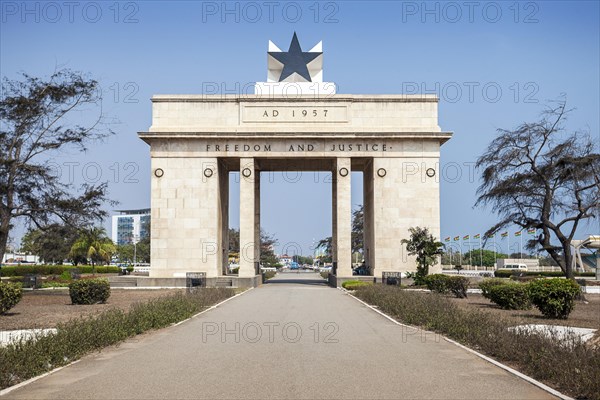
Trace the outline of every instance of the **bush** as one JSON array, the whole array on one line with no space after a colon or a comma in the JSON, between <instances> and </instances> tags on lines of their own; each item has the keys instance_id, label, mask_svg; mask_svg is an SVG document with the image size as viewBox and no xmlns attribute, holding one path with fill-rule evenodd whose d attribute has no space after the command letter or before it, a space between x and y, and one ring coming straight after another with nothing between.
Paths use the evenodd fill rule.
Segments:
<instances>
[{"instance_id":1,"label":"bush","mask_svg":"<svg viewBox=\"0 0 600 400\"><path fill-rule=\"evenodd\" d=\"M18 283L8 283L0 282L0 314L4 314L4 313L12 308L19 303L22 298L22 286Z\"/></svg>"},{"instance_id":2,"label":"bush","mask_svg":"<svg viewBox=\"0 0 600 400\"><path fill-rule=\"evenodd\" d=\"M105 303L110 295L110 285L107 279L90 279L88 280L81 280L73 282L69 286L69 293L73 304L80 304L85 305L101 303Z\"/></svg>"},{"instance_id":3,"label":"bush","mask_svg":"<svg viewBox=\"0 0 600 400\"><path fill-rule=\"evenodd\" d=\"M263 273L265 277L265 280L268 280L272 278L276 275L276 271L267 271L263 272Z\"/></svg>"},{"instance_id":4,"label":"bush","mask_svg":"<svg viewBox=\"0 0 600 400\"><path fill-rule=\"evenodd\" d=\"M323 279L328 280L328 279L330 272L328 271L321 271L320 274Z\"/></svg>"},{"instance_id":5,"label":"bush","mask_svg":"<svg viewBox=\"0 0 600 400\"><path fill-rule=\"evenodd\" d=\"M574 300L580 293L580 289L575 281L568 279L552 278L554 279L541 279L534 281L529 284L529 295L533 304L538 308L543 315L549 318L555 318L566 319L574 307Z\"/></svg>"},{"instance_id":6,"label":"bush","mask_svg":"<svg viewBox=\"0 0 600 400\"><path fill-rule=\"evenodd\" d=\"M428 289L434 292L439 293L446 293L449 291L448 282L450 276L442 274L431 274L433 275L428 275L424 277L424 282Z\"/></svg>"},{"instance_id":7,"label":"bush","mask_svg":"<svg viewBox=\"0 0 600 400\"><path fill-rule=\"evenodd\" d=\"M460 298L467 298L467 290L469 286L470 282L469 278L462 276L449 276L446 281L446 285L449 290L453 293L455 297Z\"/></svg>"},{"instance_id":8,"label":"bush","mask_svg":"<svg viewBox=\"0 0 600 400\"><path fill-rule=\"evenodd\" d=\"M522 310L531 308L531 304L528 293L528 285L517 283L506 283L503 284L491 286L488 291L490 300L499 306L503 309L512 310Z\"/></svg>"},{"instance_id":9,"label":"bush","mask_svg":"<svg viewBox=\"0 0 600 400\"><path fill-rule=\"evenodd\" d=\"M346 289L347 290L356 290L361 287L365 286L369 286L373 284L370 282L361 281L357 280L350 280L342 283L342 287Z\"/></svg>"},{"instance_id":10,"label":"bush","mask_svg":"<svg viewBox=\"0 0 600 400\"><path fill-rule=\"evenodd\" d=\"M492 278L490 279L486 279L483 281L479 283L479 287L482 291L482 294L484 298L490 299L489 295L489 291L492 287L509 283L505 280L500 278Z\"/></svg>"}]
</instances>

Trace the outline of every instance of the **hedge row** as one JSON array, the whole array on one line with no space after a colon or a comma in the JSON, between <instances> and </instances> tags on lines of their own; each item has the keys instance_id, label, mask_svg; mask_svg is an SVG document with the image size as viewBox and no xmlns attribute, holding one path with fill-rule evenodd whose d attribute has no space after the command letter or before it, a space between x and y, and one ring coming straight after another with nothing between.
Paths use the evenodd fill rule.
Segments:
<instances>
[{"instance_id":1,"label":"hedge row","mask_svg":"<svg viewBox=\"0 0 600 400\"><path fill-rule=\"evenodd\" d=\"M371 282L369 282L357 280L350 280L342 283L342 287L347 290L355 290L360 287L370 285L374 284Z\"/></svg>"},{"instance_id":2,"label":"hedge row","mask_svg":"<svg viewBox=\"0 0 600 400\"><path fill-rule=\"evenodd\" d=\"M185 319L208 307L233 295L234 291L228 288L202 288L194 294L179 294L161 297L144 303L135 303L128 312L115 308L95 316L72 320L57 327L57 332L46 336L40 335L17 342L0 348L0 390L78 359L86 354L120 342L136 335L150 330L162 328Z\"/></svg>"},{"instance_id":3,"label":"hedge row","mask_svg":"<svg viewBox=\"0 0 600 400\"><path fill-rule=\"evenodd\" d=\"M32 275L60 275L64 272L73 269L78 269L82 273L93 273L93 267L88 265L81 266L59 265L19 265L17 266L3 266L0 270L0 276L4 277ZM119 273L121 268L114 266L95 266L95 272L100 274L107 273Z\"/></svg>"},{"instance_id":4,"label":"hedge row","mask_svg":"<svg viewBox=\"0 0 600 400\"><path fill-rule=\"evenodd\" d=\"M523 372L536 379L547 382L559 390L570 394L575 398L600 400L600 348L589 346L576 337L569 338L569 343L562 343L554 338L549 338L531 331L508 329L514 325L512 320L478 309L463 310L445 296L407 291L390 286L372 285L359 288L356 293L357 297L404 323L440 333L461 343L476 349L494 358L517 366Z\"/></svg>"},{"instance_id":5,"label":"hedge row","mask_svg":"<svg viewBox=\"0 0 600 400\"><path fill-rule=\"evenodd\" d=\"M515 269L514 273L522 273L526 276L556 277L563 277L566 275L561 271L547 271L543 272L525 271L516 271ZM513 275L513 271L507 270L494 270L494 276L498 278L509 278ZM595 272L574 272L574 276L583 277L595 277Z\"/></svg>"}]
</instances>

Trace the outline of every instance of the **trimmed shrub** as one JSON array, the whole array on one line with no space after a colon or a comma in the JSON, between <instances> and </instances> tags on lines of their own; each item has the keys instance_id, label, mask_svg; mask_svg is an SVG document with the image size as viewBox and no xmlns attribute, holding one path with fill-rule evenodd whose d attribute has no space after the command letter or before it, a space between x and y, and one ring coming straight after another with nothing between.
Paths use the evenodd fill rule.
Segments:
<instances>
[{"instance_id":1,"label":"trimmed shrub","mask_svg":"<svg viewBox=\"0 0 600 400\"><path fill-rule=\"evenodd\" d=\"M12 308L19 303L22 298L22 286L18 283L10 283L0 282L0 314L3 314L7 311Z\"/></svg>"},{"instance_id":2,"label":"trimmed shrub","mask_svg":"<svg viewBox=\"0 0 600 400\"><path fill-rule=\"evenodd\" d=\"M74 269L79 269L81 273L92 273L93 271L92 266L50 265L17 265L15 266L3 266L0 270L0 276L5 277L33 275L60 275L64 272ZM113 266L96 266L96 273L119 273L119 267Z\"/></svg>"},{"instance_id":3,"label":"trimmed shrub","mask_svg":"<svg viewBox=\"0 0 600 400\"><path fill-rule=\"evenodd\" d=\"M69 293L73 304L80 304L85 305L101 303L105 303L110 295L110 285L107 279L90 279L88 280L81 280L73 282L69 286Z\"/></svg>"},{"instance_id":4,"label":"trimmed shrub","mask_svg":"<svg viewBox=\"0 0 600 400\"><path fill-rule=\"evenodd\" d=\"M447 293L449 290L448 283L450 276L442 274L431 274L424 277L425 284L429 290L438 293Z\"/></svg>"},{"instance_id":5,"label":"trimmed shrub","mask_svg":"<svg viewBox=\"0 0 600 400\"><path fill-rule=\"evenodd\" d=\"M342 287L346 289L347 290L355 290L359 288L360 287L373 285L372 284L371 282L367 282L356 280L350 280L342 283Z\"/></svg>"},{"instance_id":6,"label":"trimmed shrub","mask_svg":"<svg viewBox=\"0 0 600 400\"><path fill-rule=\"evenodd\" d=\"M499 278L490 278L492 279L487 279L479 283L478 287L482 290L482 294L484 298L490 299L489 295L489 291L492 287L509 283L509 282L503 279Z\"/></svg>"},{"instance_id":7,"label":"trimmed shrub","mask_svg":"<svg viewBox=\"0 0 600 400\"><path fill-rule=\"evenodd\" d=\"M276 271L267 271L263 272L263 273L265 277L265 280L271 279L271 278L275 277L276 273Z\"/></svg>"},{"instance_id":8,"label":"trimmed shrub","mask_svg":"<svg viewBox=\"0 0 600 400\"><path fill-rule=\"evenodd\" d=\"M574 280L566 279L555 278L551 279L540 279L532 282L528 285L529 291L529 296L532 302L540 311L543 315L549 318L553 318L566 319L574 307L574 300L580 293L580 288Z\"/></svg>"},{"instance_id":9,"label":"trimmed shrub","mask_svg":"<svg viewBox=\"0 0 600 400\"><path fill-rule=\"evenodd\" d=\"M467 290L469 286L470 282L469 278L462 276L449 276L446 281L446 285L449 291L453 293L455 297L460 298L467 298Z\"/></svg>"},{"instance_id":10,"label":"trimmed shrub","mask_svg":"<svg viewBox=\"0 0 600 400\"><path fill-rule=\"evenodd\" d=\"M516 283L508 283L504 284L489 287L489 299L503 309L512 310L523 310L531 308L531 304L528 293L528 285Z\"/></svg>"}]
</instances>

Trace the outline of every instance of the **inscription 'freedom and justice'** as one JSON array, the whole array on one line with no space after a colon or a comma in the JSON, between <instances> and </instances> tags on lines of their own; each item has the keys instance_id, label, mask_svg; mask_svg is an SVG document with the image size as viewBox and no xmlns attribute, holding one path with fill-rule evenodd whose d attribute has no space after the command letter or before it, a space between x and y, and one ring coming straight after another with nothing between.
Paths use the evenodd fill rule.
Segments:
<instances>
[{"instance_id":1,"label":"inscription 'freedom and justice'","mask_svg":"<svg viewBox=\"0 0 600 400\"><path fill-rule=\"evenodd\" d=\"M311 152L315 151L340 152L385 152L393 148L385 143L357 143L335 144L325 145L323 149L317 149L314 144L289 144L284 147L280 147L274 150L271 144L229 144L205 144L205 152L248 152L252 151L257 152L280 152L284 151L291 152Z\"/></svg>"}]
</instances>

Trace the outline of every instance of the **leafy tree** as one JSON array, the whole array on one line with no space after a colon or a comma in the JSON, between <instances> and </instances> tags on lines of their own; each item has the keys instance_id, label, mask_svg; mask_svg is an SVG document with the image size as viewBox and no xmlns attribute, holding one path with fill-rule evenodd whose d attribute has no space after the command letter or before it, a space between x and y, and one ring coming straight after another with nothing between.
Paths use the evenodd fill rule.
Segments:
<instances>
[{"instance_id":1,"label":"leafy tree","mask_svg":"<svg viewBox=\"0 0 600 400\"><path fill-rule=\"evenodd\" d=\"M467 252L462 256L463 264L471 263L471 265L478 266L490 267L494 267L496 259L510 258L506 254L500 253L495 253L494 251L483 249L472 249L471 251Z\"/></svg>"},{"instance_id":2,"label":"leafy tree","mask_svg":"<svg viewBox=\"0 0 600 400\"><path fill-rule=\"evenodd\" d=\"M294 257L293 255L293 260L299 264L303 265L306 264L307 264L311 265L313 262L313 258L310 256L295 255Z\"/></svg>"},{"instance_id":3,"label":"leafy tree","mask_svg":"<svg viewBox=\"0 0 600 400\"><path fill-rule=\"evenodd\" d=\"M125 244L121 245L117 245L115 248L115 255L119 258L119 262L126 263L131 263L133 262L134 254L134 245L132 244Z\"/></svg>"},{"instance_id":4,"label":"leafy tree","mask_svg":"<svg viewBox=\"0 0 600 400\"><path fill-rule=\"evenodd\" d=\"M260 263L266 267L276 266L279 262L274 252L274 248L278 241L274 236L261 229L260 240ZM239 230L229 228L229 254L239 254L240 250L239 234Z\"/></svg>"},{"instance_id":5,"label":"leafy tree","mask_svg":"<svg viewBox=\"0 0 600 400\"><path fill-rule=\"evenodd\" d=\"M361 204L358 209L354 210L352 213L352 230L351 234L352 248L352 253L358 252L362 253L364 250L364 208Z\"/></svg>"},{"instance_id":6,"label":"leafy tree","mask_svg":"<svg viewBox=\"0 0 600 400\"><path fill-rule=\"evenodd\" d=\"M410 239L402 239L401 243L405 244L409 255L416 255L417 270L414 276L414 282L418 285L424 284L424 278L429 272L429 267L433 265L437 262L437 256L443 254L444 245L438 241L429 233L428 228L415 227L413 228L409 228L410 235Z\"/></svg>"},{"instance_id":7,"label":"leafy tree","mask_svg":"<svg viewBox=\"0 0 600 400\"><path fill-rule=\"evenodd\" d=\"M59 224L53 224L41 229L31 229L26 232L22 239L22 244L21 249L26 252L37 255L46 263L60 263L69 258L72 245L74 244L79 235L78 230L70 226Z\"/></svg>"},{"instance_id":8,"label":"leafy tree","mask_svg":"<svg viewBox=\"0 0 600 400\"><path fill-rule=\"evenodd\" d=\"M151 257L151 239L150 235L151 229L151 220L149 219L144 222L142 227L144 231L148 232L148 236L140 239L137 244L136 257L136 262L150 263Z\"/></svg>"},{"instance_id":9,"label":"leafy tree","mask_svg":"<svg viewBox=\"0 0 600 400\"><path fill-rule=\"evenodd\" d=\"M274 249L278 241L274 236L261 229L260 238L260 262L263 266L268 267L274 267L279 265L279 261L275 254Z\"/></svg>"},{"instance_id":10,"label":"leafy tree","mask_svg":"<svg viewBox=\"0 0 600 400\"><path fill-rule=\"evenodd\" d=\"M0 257L5 253L9 234L15 219L23 219L41 229L59 220L69 226L79 226L106 217L106 212L100 208L106 200L106 184L92 185L83 185L79 194L73 194L71 185L60 183L60 175L48 160L53 154L73 149L84 151L89 142L106 137L111 131L101 129L103 120L101 112L90 125L83 126L75 121L81 120L81 112L88 114L91 107L100 105L101 95L97 82L70 70L64 69L53 74L46 80L23 74L21 80L3 79L0 95L0 189Z\"/></svg>"},{"instance_id":11,"label":"leafy tree","mask_svg":"<svg viewBox=\"0 0 600 400\"><path fill-rule=\"evenodd\" d=\"M536 238L528 242L528 248L545 250L560 267L568 278L573 278L571 242L581 222L598 216L600 200L600 156L597 152L597 143L581 132L565 133L564 122L568 113L565 101L559 101L557 106L546 108L539 121L531 123L524 123L513 130L499 129L497 138L492 141L487 150L477 161L477 167L482 170L482 183L478 190L479 196L475 205L490 206L500 217L500 221L488 230L487 234L493 233L514 223L524 229L535 228L539 233Z\"/></svg>"},{"instance_id":12,"label":"leafy tree","mask_svg":"<svg viewBox=\"0 0 600 400\"><path fill-rule=\"evenodd\" d=\"M450 248L446 250L445 250L441 256L441 261L442 265L460 265L462 260L462 256L461 252L458 251L451 248Z\"/></svg>"},{"instance_id":13,"label":"leafy tree","mask_svg":"<svg viewBox=\"0 0 600 400\"><path fill-rule=\"evenodd\" d=\"M357 252L362 254L364 251L364 206L360 205L357 209L352 212L352 221L351 244L351 249L353 254ZM324 255L320 258L324 262L332 262L332 237L330 236L317 242L317 249L322 248L324 251Z\"/></svg>"},{"instance_id":14,"label":"leafy tree","mask_svg":"<svg viewBox=\"0 0 600 400\"><path fill-rule=\"evenodd\" d=\"M136 262L150 263L151 259L150 257L151 251L151 242L149 237L140 240L137 244L136 258Z\"/></svg>"},{"instance_id":15,"label":"leafy tree","mask_svg":"<svg viewBox=\"0 0 600 400\"><path fill-rule=\"evenodd\" d=\"M110 262L112 255L117 251L111 239L107 237L104 229L102 228L93 227L93 228L86 230L82 230L80 236L71 248L71 257L83 256L90 260L93 268L93 272L95 273L95 265L99 262L107 263Z\"/></svg>"},{"instance_id":16,"label":"leafy tree","mask_svg":"<svg viewBox=\"0 0 600 400\"><path fill-rule=\"evenodd\" d=\"M317 249L323 249L325 254L321 257L321 261L325 263L330 262L332 262L332 237L330 236L328 237L323 239L318 242L317 243Z\"/></svg>"},{"instance_id":17,"label":"leafy tree","mask_svg":"<svg viewBox=\"0 0 600 400\"><path fill-rule=\"evenodd\" d=\"M228 234L229 244L229 252L232 252L239 253L240 249L239 234L239 230L235 229L229 228Z\"/></svg>"}]
</instances>

